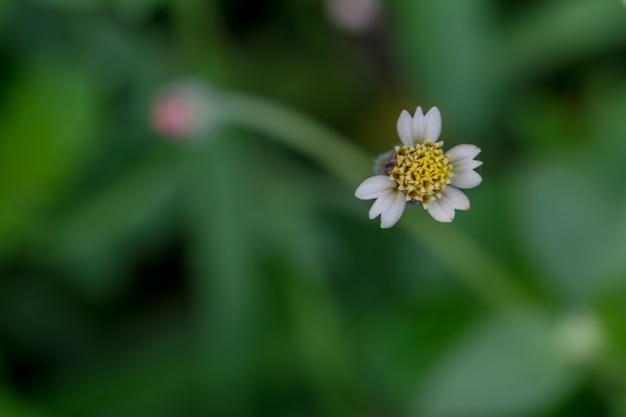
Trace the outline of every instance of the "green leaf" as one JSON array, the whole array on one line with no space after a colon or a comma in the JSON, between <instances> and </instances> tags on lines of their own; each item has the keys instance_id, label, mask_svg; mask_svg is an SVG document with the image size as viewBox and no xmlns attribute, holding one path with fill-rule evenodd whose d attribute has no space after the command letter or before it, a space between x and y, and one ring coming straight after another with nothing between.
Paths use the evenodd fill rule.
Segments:
<instances>
[{"instance_id":1,"label":"green leaf","mask_svg":"<svg viewBox=\"0 0 626 417\"><path fill-rule=\"evenodd\" d=\"M541 278L546 286L561 298L587 300L610 288L613 278L608 272L610 256L615 234L614 213L602 189L604 184L583 172L585 161L557 164L553 161L535 161L524 168L512 188L513 201L520 233L527 252L538 270L544 273Z\"/></svg>"},{"instance_id":2,"label":"green leaf","mask_svg":"<svg viewBox=\"0 0 626 417\"><path fill-rule=\"evenodd\" d=\"M14 4L15 0L0 0L0 27L1 29L8 17Z\"/></svg>"},{"instance_id":3,"label":"green leaf","mask_svg":"<svg viewBox=\"0 0 626 417\"><path fill-rule=\"evenodd\" d=\"M537 2L537 6L525 14L520 13L517 22L513 23L509 38L506 58L511 78L521 77L570 65L580 59L591 56L595 58L602 50L607 51L625 43L626 27L626 15L621 1L607 0L559 0L546 2Z\"/></svg>"},{"instance_id":4,"label":"green leaf","mask_svg":"<svg viewBox=\"0 0 626 417\"><path fill-rule=\"evenodd\" d=\"M35 0L36 2L42 4L40 5L56 8L65 11L83 12L96 10L102 6L105 0Z\"/></svg>"},{"instance_id":5,"label":"green leaf","mask_svg":"<svg viewBox=\"0 0 626 417\"><path fill-rule=\"evenodd\" d=\"M486 320L473 328L434 366L421 391L414 414L425 417L496 417L523 416L544 410L563 400L577 385L578 375L568 364L560 352L553 336L554 327L547 315L537 311L516 311Z\"/></svg>"},{"instance_id":6,"label":"green leaf","mask_svg":"<svg viewBox=\"0 0 626 417\"><path fill-rule=\"evenodd\" d=\"M111 0L118 12L127 17L133 19L142 19L149 15L155 8L162 6L167 0Z\"/></svg>"},{"instance_id":7,"label":"green leaf","mask_svg":"<svg viewBox=\"0 0 626 417\"><path fill-rule=\"evenodd\" d=\"M95 142L93 136L96 127L97 113L95 91L88 78L79 71L65 66L39 65L16 81L2 107L0 125L0 164L2 171L0 178L0 191L3 197L0 201L0 247L4 243L14 241L19 233L35 230L45 210L65 193Z\"/></svg>"},{"instance_id":8,"label":"green leaf","mask_svg":"<svg viewBox=\"0 0 626 417\"><path fill-rule=\"evenodd\" d=\"M167 230L167 217L172 211L179 183L178 167L173 163L172 149L164 147L148 155L129 170L117 181L102 189L91 198L81 203L65 214L47 234L50 238L45 241L47 257L53 260L72 265L82 272L76 276L69 275L63 279L72 280L73 285L84 293L99 296L108 293L123 284L124 277L116 269L126 262L140 248L145 248ZM137 247L137 240L144 241L143 245ZM85 274L90 275L90 279L85 279Z\"/></svg>"},{"instance_id":9,"label":"green leaf","mask_svg":"<svg viewBox=\"0 0 626 417\"><path fill-rule=\"evenodd\" d=\"M623 185L626 177L626 165L623 158L626 153L626 141L624 141L624 127L623 116L626 111L626 86L620 73L600 73L592 85L593 99L586 117L588 125L588 146L583 157L588 161L585 165L593 168L593 172L602 177L595 180L604 185L603 190L607 199L617 206L612 224L612 232L616 238L610 250L609 270L618 282L624 282L623 278L626 274L626 218L626 190Z\"/></svg>"},{"instance_id":10,"label":"green leaf","mask_svg":"<svg viewBox=\"0 0 626 417\"><path fill-rule=\"evenodd\" d=\"M11 393L0 390L0 413L2 416L21 417L51 417L52 415L41 410L16 397Z\"/></svg>"},{"instance_id":11,"label":"green leaf","mask_svg":"<svg viewBox=\"0 0 626 417\"><path fill-rule=\"evenodd\" d=\"M135 335L130 338L132 342L116 340L124 346L111 349L104 355L95 351L97 360L81 369L68 369L60 375L53 375L43 382L43 396L38 401L59 416L86 416L99 417L129 415L142 416L153 416L176 415L170 410L180 410L182 404L189 404L192 398L205 389L199 383L197 369L200 355L185 323L174 321L160 328L159 336L146 338Z\"/></svg>"},{"instance_id":12,"label":"green leaf","mask_svg":"<svg viewBox=\"0 0 626 417\"><path fill-rule=\"evenodd\" d=\"M393 402L403 404L414 397L416 384L420 383L436 359L441 355L440 351L454 341L458 336L477 315L476 307L468 305L467 299L456 297L448 297L430 303L409 301L397 297L388 300L387 306L377 306L361 320L361 345L364 350L378 381L387 390L386 395L392 396Z\"/></svg>"},{"instance_id":13,"label":"green leaf","mask_svg":"<svg viewBox=\"0 0 626 417\"><path fill-rule=\"evenodd\" d=\"M258 283L263 282L260 275L261 268L252 255L253 246L256 241L249 216L254 204L255 186L245 161L248 156L245 141L235 133L226 130L215 137L215 142L200 144L190 152L185 169L187 192L184 199L187 225L190 236L190 263L193 280L194 308L195 317L199 325L199 342L204 353L197 366L208 392L206 403L210 408L225 409L235 409L234 413L245 414L249 411L250 384L254 350L248 348L254 344L256 310L255 306L259 292L255 290Z\"/></svg>"},{"instance_id":14,"label":"green leaf","mask_svg":"<svg viewBox=\"0 0 626 417\"><path fill-rule=\"evenodd\" d=\"M410 0L395 0L391 2L398 59L404 66L403 70L407 84L411 87L414 95L423 95L424 91L434 100L432 104L441 107L444 119L453 121L466 138L473 133L478 136L488 124L494 107L493 103L499 84L499 51L490 2L483 0L468 1L460 0L418 1ZM421 101L421 105L430 106L427 102Z\"/></svg>"}]
</instances>

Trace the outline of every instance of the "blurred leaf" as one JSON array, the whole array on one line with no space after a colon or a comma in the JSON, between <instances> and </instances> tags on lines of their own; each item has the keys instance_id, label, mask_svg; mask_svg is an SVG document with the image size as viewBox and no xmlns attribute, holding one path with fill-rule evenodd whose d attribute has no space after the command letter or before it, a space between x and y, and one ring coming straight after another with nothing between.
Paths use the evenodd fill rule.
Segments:
<instances>
[{"instance_id":1,"label":"blurred leaf","mask_svg":"<svg viewBox=\"0 0 626 417\"><path fill-rule=\"evenodd\" d=\"M563 147L576 143L582 142L586 131L587 117L581 117L578 113L579 109L572 105L570 97L558 97L548 94L542 94L532 90L512 103L509 119L509 124L524 138L525 146L532 146L536 151L547 150L562 152Z\"/></svg>"},{"instance_id":2,"label":"blurred leaf","mask_svg":"<svg viewBox=\"0 0 626 417\"><path fill-rule=\"evenodd\" d=\"M363 415L359 394L362 388L360 381L356 378L355 361L351 354L352 348L350 341L346 336L346 330L336 301L321 277L308 276L306 272L297 269L287 261L283 268L283 280L285 301L290 327L303 372L315 389L316 397L322 405L323 415L330 416ZM286 261L290 256L286 254L282 256Z\"/></svg>"},{"instance_id":3,"label":"blurred leaf","mask_svg":"<svg viewBox=\"0 0 626 417\"><path fill-rule=\"evenodd\" d=\"M19 346L20 354L26 357L38 356L43 358L72 356L80 349L88 346L87 341L94 336L94 327L81 309L67 297L63 296L50 282L46 277L35 279L22 275L5 279L0 294L0 327L4 340L10 340L12 344Z\"/></svg>"},{"instance_id":4,"label":"blurred leaf","mask_svg":"<svg viewBox=\"0 0 626 417\"><path fill-rule=\"evenodd\" d=\"M226 47L226 36L223 32L222 16L219 10L219 2L215 1L191 0L169 0L177 40L184 59L196 74L201 74L211 81L212 85L222 87L230 84L234 72L231 66L231 49Z\"/></svg>"},{"instance_id":5,"label":"blurred leaf","mask_svg":"<svg viewBox=\"0 0 626 417\"><path fill-rule=\"evenodd\" d=\"M141 416L166 416L177 415L171 410L179 410L183 404L189 404L191 400L202 388L199 384L197 370L199 354L192 341L188 330L178 322L175 328L165 329L157 340L146 341L142 345L120 352L113 352L110 356L98 358L98 362L83 370L72 369L59 376L49 379L42 402L61 416L84 417L82 416L103 417L126 415Z\"/></svg>"},{"instance_id":6,"label":"blurred leaf","mask_svg":"<svg viewBox=\"0 0 626 417\"><path fill-rule=\"evenodd\" d=\"M626 385L625 387L622 379L620 384L616 391L614 391L610 399L611 416L620 417L626 417ZM623 366L622 369L623 372Z\"/></svg>"},{"instance_id":7,"label":"blurred leaf","mask_svg":"<svg viewBox=\"0 0 626 417\"><path fill-rule=\"evenodd\" d=\"M131 79L136 73L136 79L145 82L151 82L156 69L160 71L168 71L167 62L171 57L161 57L162 62L155 62L150 54L154 52L149 41L145 46L141 44L142 38L134 36L131 30L125 25L120 24L119 19L108 19L102 14L92 13L89 18L71 19L64 29L70 34L75 43L76 53L73 59L90 72L103 90L109 92L120 91ZM146 113L144 97L134 95L127 98L130 102L124 103L124 107L128 108L133 105L133 101L138 99L142 100L142 115ZM135 123L144 121L135 115ZM134 88L139 87L136 83Z\"/></svg>"},{"instance_id":8,"label":"blurred leaf","mask_svg":"<svg viewBox=\"0 0 626 417\"><path fill-rule=\"evenodd\" d=\"M167 0L108 0L115 5L117 11L128 18L135 19L142 19L149 15L155 8L162 6L166 3Z\"/></svg>"},{"instance_id":9,"label":"blurred leaf","mask_svg":"<svg viewBox=\"0 0 626 417\"><path fill-rule=\"evenodd\" d=\"M585 162L573 162L571 167L562 163L557 164L554 160L545 162L536 161L523 168L512 188L513 204L518 220L517 224L528 254L532 257L542 274L538 279L544 279L547 286L560 298L589 299L610 288L614 277L607 273L612 245L614 241L615 215L597 183L600 179L595 181L580 168Z\"/></svg>"},{"instance_id":10,"label":"blurred leaf","mask_svg":"<svg viewBox=\"0 0 626 417\"><path fill-rule=\"evenodd\" d=\"M512 29L507 48L508 70L512 78L526 77L537 72L551 70L557 67L563 68L586 57L597 56L600 52L626 43L626 14L622 2L615 0L556 0L552 1L532 3L537 5L525 15L520 14Z\"/></svg>"},{"instance_id":11,"label":"blurred leaf","mask_svg":"<svg viewBox=\"0 0 626 417\"><path fill-rule=\"evenodd\" d=\"M0 0L0 29L3 27L4 23L9 15L13 6L15 2L15 0Z\"/></svg>"},{"instance_id":12,"label":"blurred leaf","mask_svg":"<svg viewBox=\"0 0 626 417\"><path fill-rule=\"evenodd\" d=\"M190 263L193 278L194 312L198 327L198 337L204 353L197 366L207 390L206 404L212 410L218 410L216 414L232 413L245 415L250 409L252 361L254 355L256 314L255 307L258 295L257 284L262 281L256 259L252 256L255 239L249 216L256 192L254 179L245 162L248 155L243 137L226 130L213 138L214 142L206 142L190 150L187 168L187 193L186 197L188 230L191 234Z\"/></svg>"},{"instance_id":13,"label":"blurred leaf","mask_svg":"<svg viewBox=\"0 0 626 417\"><path fill-rule=\"evenodd\" d=\"M485 0L467 1L463 0L416 1L412 0L395 0L391 2L394 21L393 27L396 38L398 60L406 66L403 70L405 80L422 106L438 105L441 109L445 120L453 120L458 130L463 132L466 137L479 134L486 127L494 108L494 98L499 87L498 44L490 2ZM427 98L435 102L428 103L422 96L423 92L427 93Z\"/></svg>"},{"instance_id":14,"label":"blurred leaf","mask_svg":"<svg viewBox=\"0 0 626 417\"><path fill-rule=\"evenodd\" d=\"M273 341L272 346L280 356L291 355L295 350L295 379L305 378L303 382L315 395L315 404L324 410L324 415L342 416L352 414L358 392L339 312L331 294L324 284L318 251L302 252L313 246L314 231L310 223L312 196L305 195L309 180L301 174L301 167L292 173L290 166L277 158L272 148L255 137L245 138L225 131L217 140L197 152L190 195L194 247L192 251L200 327L206 343L207 358L201 366L207 369L206 381L211 393L208 402L213 410L229 410L241 414L249 411L253 374L252 363L257 347L265 344L266 332L254 329L263 311L257 311L260 296L269 282L278 282L279 302L272 298L287 325L288 339ZM263 256L264 264L259 265L258 254ZM299 201L299 194L303 194L304 201ZM271 272L266 270L271 261Z\"/></svg>"},{"instance_id":15,"label":"blurred leaf","mask_svg":"<svg viewBox=\"0 0 626 417\"><path fill-rule=\"evenodd\" d=\"M31 231L36 228L44 210L64 193L75 177L77 169L84 163L87 152L93 148L97 117L96 97L94 87L81 72L66 66L41 65L26 72L13 86L4 102L0 125L0 164L2 171L0 178L0 246L16 240L16 235L27 230Z\"/></svg>"},{"instance_id":16,"label":"blurred leaf","mask_svg":"<svg viewBox=\"0 0 626 417\"><path fill-rule=\"evenodd\" d=\"M0 390L0 416L13 417L50 417L54 414L47 413L29 404L25 401L19 399L10 393Z\"/></svg>"},{"instance_id":17,"label":"blurred leaf","mask_svg":"<svg viewBox=\"0 0 626 417\"><path fill-rule=\"evenodd\" d=\"M59 220L49 234L51 238L43 243L48 246L46 257L54 261L61 261L77 267L82 273L66 279L78 278L72 284L83 292L92 295L101 296L108 293L120 282L121 274L115 272L118 265L123 265L138 247L145 247L147 243L137 246L138 241L153 241L148 236L154 237L166 229L161 222L167 213L171 213L179 183L178 172L171 157L172 148L164 148L149 155L108 187L101 190L91 198L67 213L65 217Z\"/></svg>"},{"instance_id":18,"label":"blurred leaf","mask_svg":"<svg viewBox=\"0 0 626 417\"><path fill-rule=\"evenodd\" d=\"M69 11L82 12L95 10L102 6L102 5L105 0L34 0L42 5L46 6L60 9L65 11Z\"/></svg>"},{"instance_id":19,"label":"blurred leaf","mask_svg":"<svg viewBox=\"0 0 626 417\"><path fill-rule=\"evenodd\" d=\"M592 84L589 93L592 97L591 107L586 117L589 124L588 140L589 144L586 155L594 172L598 172L602 179L595 180L607 185L603 188L607 199L618 207L615 214L613 230L617 240L610 250L609 268L617 280L623 282L623 278L626 274L626 212L626 166L625 162L626 148L626 142L624 138L624 115L626 111L626 84L621 70L617 69L615 73L608 74L602 73L597 75L598 79Z\"/></svg>"},{"instance_id":20,"label":"blurred leaf","mask_svg":"<svg viewBox=\"0 0 626 417\"><path fill-rule=\"evenodd\" d=\"M415 415L426 417L495 417L526 416L546 409L557 404L570 394L578 382L579 375L570 368L558 350L553 334L554 328L549 318L541 312L527 310L507 313L487 320L474 327L448 352L435 364L420 393Z\"/></svg>"},{"instance_id":21,"label":"blurred leaf","mask_svg":"<svg viewBox=\"0 0 626 417\"><path fill-rule=\"evenodd\" d=\"M477 314L477 307L468 305L467 298L449 296L426 304L412 300L388 299L388 305L378 306L361 319L359 329L362 333L363 347L377 374L375 380L388 390L393 404L406 404L408 400L413 399L416 385L421 382L425 372L440 355L441 350L450 344Z\"/></svg>"}]
</instances>

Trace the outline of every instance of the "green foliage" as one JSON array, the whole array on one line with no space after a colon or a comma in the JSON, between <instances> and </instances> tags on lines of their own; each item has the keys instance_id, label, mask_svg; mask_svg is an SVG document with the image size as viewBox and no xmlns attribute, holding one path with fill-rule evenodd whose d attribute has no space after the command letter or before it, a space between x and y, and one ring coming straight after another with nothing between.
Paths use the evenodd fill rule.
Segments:
<instances>
[{"instance_id":1,"label":"green foliage","mask_svg":"<svg viewBox=\"0 0 626 417\"><path fill-rule=\"evenodd\" d=\"M84 75L68 66L43 63L35 66L17 79L4 100L3 122L0 128L0 136L4 139L0 144L0 164L3 168L3 175L0 180L0 188L4 197L0 206L0 245L15 243L24 232L39 226L41 213L52 204L70 186L88 153L96 144L94 135L98 116L93 87Z\"/></svg>"},{"instance_id":2,"label":"green foliage","mask_svg":"<svg viewBox=\"0 0 626 417\"><path fill-rule=\"evenodd\" d=\"M159 0L0 0L0 417L217 416L340 416L505 417L626 416L626 283L626 220L624 115L626 111L626 9L620 0L553 0L532 2L495 0L380 1L381 13L366 33L351 32L328 16L327 2ZM472 210L458 213L453 225L435 223L422 209L409 209L396 227L384 231L367 218L367 204L353 197L355 187L368 175L375 154L394 145L397 114L417 106L441 108L446 147L472 142L481 146L483 184L469 191ZM191 137L166 135L154 105L160 91L179 82L206 87L208 123Z\"/></svg>"},{"instance_id":3,"label":"green foliage","mask_svg":"<svg viewBox=\"0 0 626 417\"><path fill-rule=\"evenodd\" d=\"M573 370L555 342L556 329L552 320L542 312L530 310L511 312L475 325L459 340L451 351L444 353L443 358L433 369L418 400L417 415L437 417L508 416L529 415L552 405L571 393L578 381L578 373Z\"/></svg>"},{"instance_id":4,"label":"green foliage","mask_svg":"<svg viewBox=\"0 0 626 417\"><path fill-rule=\"evenodd\" d=\"M596 185L601 179L593 179L593 173L580 168L581 164L577 161L566 166L556 166L554 161L533 163L531 174L525 172L514 188L514 204L519 215L520 234L531 258L537 263L538 279L552 291L556 297L580 302L593 300L599 293L606 292L614 288L616 277L609 274L608 268L611 264L612 248L616 240L614 225L618 214L612 206L606 192Z\"/></svg>"}]
</instances>

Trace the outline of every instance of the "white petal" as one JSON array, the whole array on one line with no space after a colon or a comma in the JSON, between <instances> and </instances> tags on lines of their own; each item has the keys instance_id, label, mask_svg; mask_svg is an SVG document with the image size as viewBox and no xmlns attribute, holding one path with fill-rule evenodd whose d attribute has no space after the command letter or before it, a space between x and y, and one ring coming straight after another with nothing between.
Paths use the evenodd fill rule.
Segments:
<instances>
[{"instance_id":1,"label":"white petal","mask_svg":"<svg viewBox=\"0 0 626 417\"><path fill-rule=\"evenodd\" d=\"M396 224L402 215L406 205L406 201L404 195L400 192L395 192L391 201L391 203L387 208L387 210L381 213L381 228L389 228Z\"/></svg>"},{"instance_id":2,"label":"white petal","mask_svg":"<svg viewBox=\"0 0 626 417\"><path fill-rule=\"evenodd\" d=\"M384 175L379 175L368 178L361 183L355 192L355 196L360 199L365 200L373 199L378 197L386 191L395 188L395 182L388 177Z\"/></svg>"},{"instance_id":3,"label":"white petal","mask_svg":"<svg viewBox=\"0 0 626 417\"><path fill-rule=\"evenodd\" d=\"M448 204L443 201L439 200L434 200L428 203L428 211L431 216L437 221L446 223L452 221L454 217L454 209Z\"/></svg>"},{"instance_id":4,"label":"white petal","mask_svg":"<svg viewBox=\"0 0 626 417\"><path fill-rule=\"evenodd\" d=\"M403 110L400 115L397 122L397 133L403 144L409 146L413 145L413 137L411 129L412 123L412 119L409 113L405 110Z\"/></svg>"},{"instance_id":5,"label":"white petal","mask_svg":"<svg viewBox=\"0 0 626 417\"><path fill-rule=\"evenodd\" d=\"M442 199L449 200L453 208L459 210L468 210L470 207L470 202L467 196L463 192L456 188L448 184L442 193Z\"/></svg>"},{"instance_id":6,"label":"white petal","mask_svg":"<svg viewBox=\"0 0 626 417\"><path fill-rule=\"evenodd\" d=\"M424 142L424 137L426 128L425 117L423 113L422 108L418 106L413 117L412 126L413 144L422 143Z\"/></svg>"},{"instance_id":7,"label":"white petal","mask_svg":"<svg viewBox=\"0 0 626 417\"><path fill-rule=\"evenodd\" d=\"M392 190L387 190L380 195L373 204L370 209L368 214L370 219L373 219L388 209L391 204L393 204L393 199L395 195L398 191Z\"/></svg>"},{"instance_id":8,"label":"white petal","mask_svg":"<svg viewBox=\"0 0 626 417\"><path fill-rule=\"evenodd\" d=\"M436 142L440 135L441 131L442 124L440 110L436 107L432 107L425 116L425 127L424 140L427 141Z\"/></svg>"},{"instance_id":9,"label":"white petal","mask_svg":"<svg viewBox=\"0 0 626 417\"><path fill-rule=\"evenodd\" d=\"M462 160L457 162L453 164L453 168L456 173L457 169L459 171L465 171L472 170L483 164L483 162L481 161L470 159L469 160L465 159L467 160Z\"/></svg>"},{"instance_id":10,"label":"white petal","mask_svg":"<svg viewBox=\"0 0 626 417\"><path fill-rule=\"evenodd\" d=\"M450 149L446 154L449 158L451 163L459 162L465 160L470 160L474 158L481 150L477 146L473 145L465 144L461 144L463 145L458 145Z\"/></svg>"},{"instance_id":11,"label":"white petal","mask_svg":"<svg viewBox=\"0 0 626 417\"><path fill-rule=\"evenodd\" d=\"M466 189L475 187L481 183L482 177L474 171L470 170L468 171L454 172L455 175L451 178L451 185L460 188Z\"/></svg>"}]
</instances>

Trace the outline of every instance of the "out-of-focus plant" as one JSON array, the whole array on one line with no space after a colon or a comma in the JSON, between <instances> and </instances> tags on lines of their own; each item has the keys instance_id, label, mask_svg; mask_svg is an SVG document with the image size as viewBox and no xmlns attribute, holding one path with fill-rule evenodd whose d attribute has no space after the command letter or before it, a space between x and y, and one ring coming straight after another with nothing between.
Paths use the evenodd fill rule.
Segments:
<instances>
[{"instance_id":1,"label":"out-of-focus plant","mask_svg":"<svg viewBox=\"0 0 626 417\"><path fill-rule=\"evenodd\" d=\"M346 2L151 0L134 1L0 0L0 393L0 416L110 416L283 415L468 417L626 415L626 330L624 154L626 11L617 0L552 0L545 2L478 0L355 2L376 11L366 30L344 31ZM363 217L368 205L353 198L355 187L372 173L373 156L396 143L395 122L400 109L418 104L439 106L446 117L445 144L476 143L482 150L484 183L472 193L472 210L448 226L417 212L408 212L395 229L383 231ZM194 84L176 83L192 74Z\"/></svg>"}]
</instances>

